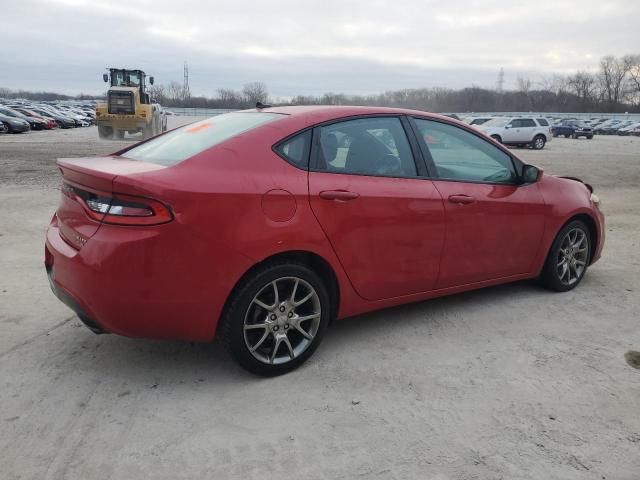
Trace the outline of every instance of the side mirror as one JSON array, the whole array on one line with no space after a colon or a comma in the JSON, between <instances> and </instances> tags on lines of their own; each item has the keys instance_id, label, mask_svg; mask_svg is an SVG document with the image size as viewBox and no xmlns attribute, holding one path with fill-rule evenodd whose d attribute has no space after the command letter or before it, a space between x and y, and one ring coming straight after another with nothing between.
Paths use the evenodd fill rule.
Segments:
<instances>
[{"instance_id":1,"label":"side mirror","mask_svg":"<svg viewBox=\"0 0 640 480\"><path fill-rule=\"evenodd\" d=\"M524 165L523 168L521 178L523 183L533 183L537 182L542 174L542 170L532 165Z\"/></svg>"},{"instance_id":2,"label":"side mirror","mask_svg":"<svg viewBox=\"0 0 640 480\"><path fill-rule=\"evenodd\" d=\"M154 78L155 77L151 76L150 75L149 80L150 85L153 85L154 83Z\"/></svg>"},{"instance_id":3,"label":"side mirror","mask_svg":"<svg viewBox=\"0 0 640 480\"><path fill-rule=\"evenodd\" d=\"M109 79L108 74L104 73L103 76L103 80L104 82L108 82Z\"/></svg>"}]
</instances>

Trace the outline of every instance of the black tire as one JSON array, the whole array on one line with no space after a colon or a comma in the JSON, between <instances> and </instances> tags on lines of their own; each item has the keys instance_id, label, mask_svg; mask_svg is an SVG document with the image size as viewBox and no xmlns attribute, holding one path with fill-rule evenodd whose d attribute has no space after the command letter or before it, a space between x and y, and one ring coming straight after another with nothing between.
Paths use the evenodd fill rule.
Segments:
<instances>
[{"instance_id":1,"label":"black tire","mask_svg":"<svg viewBox=\"0 0 640 480\"><path fill-rule=\"evenodd\" d=\"M566 138L570 138L571 134L564 134L565 139Z\"/></svg>"},{"instance_id":2,"label":"black tire","mask_svg":"<svg viewBox=\"0 0 640 480\"><path fill-rule=\"evenodd\" d=\"M245 369L255 374L263 376L274 376L290 372L304 363L313 353L321 341L329 321L332 311L330 297L326 286L321 278L306 265L292 262L282 263L278 262L264 265L255 270L236 287L220 320L218 336L227 351ZM273 311L265 309L254 302L265 292L269 292L275 283L279 291L278 299L268 298L276 305L286 304L290 299L287 295L287 291L297 289L291 287L296 278L303 285L296 295L299 302L300 291L314 291L316 296L298 306L277 314L281 307ZM278 326L280 322L289 322L286 317L298 317L299 313L294 310L300 307L302 316L317 316L311 320L312 328L307 333L313 333L312 338L306 341L296 328L285 324ZM270 324L270 328L245 329L245 323L250 326L260 323L265 325ZM298 354L287 353L287 345L295 345L289 352L301 349ZM320 310L309 315L309 310L304 310L305 306ZM288 354L288 361L277 356L278 352ZM276 341L277 337L284 335L288 343ZM267 357L276 358L276 362L268 363ZM249 350L252 342L255 349L253 353ZM254 341L248 335L254 335Z\"/></svg>"},{"instance_id":3,"label":"black tire","mask_svg":"<svg viewBox=\"0 0 640 480\"><path fill-rule=\"evenodd\" d=\"M491 138L498 142L498 143L502 143L502 140L500 136L495 134L490 136L492 137Z\"/></svg>"},{"instance_id":4,"label":"black tire","mask_svg":"<svg viewBox=\"0 0 640 480\"><path fill-rule=\"evenodd\" d=\"M574 134L573 134L571 138L573 139L577 139L579 138L578 135Z\"/></svg>"},{"instance_id":5,"label":"black tire","mask_svg":"<svg viewBox=\"0 0 640 480\"><path fill-rule=\"evenodd\" d=\"M524 147L524 144L518 144L517 143L516 148L520 149Z\"/></svg>"},{"instance_id":6,"label":"black tire","mask_svg":"<svg viewBox=\"0 0 640 480\"><path fill-rule=\"evenodd\" d=\"M558 134L556 133L552 133L552 136L555 138L559 137L558 136Z\"/></svg>"},{"instance_id":7,"label":"black tire","mask_svg":"<svg viewBox=\"0 0 640 480\"><path fill-rule=\"evenodd\" d=\"M541 283L544 287L554 291L563 292L571 290L577 286L583 279L591 259L591 239L590 232L585 223L579 220L574 220L563 227L557 235L550 249L540 278ZM561 276L561 272L560 268L562 259L565 255L562 251L566 236L575 230L579 230L583 234L587 244L579 248L585 248L584 257L579 258L585 263L582 269L576 276L575 280L572 283L570 273L568 277L569 282L566 281L566 274ZM577 255L573 258L578 258Z\"/></svg>"},{"instance_id":8,"label":"black tire","mask_svg":"<svg viewBox=\"0 0 640 480\"><path fill-rule=\"evenodd\" d=\"M534 138L532 144L531 142L531 147L536 150L542 150L544 147L546 143L546 138L542 135L536 135Z\"/></svg>"},{"instance_id":9,"label":"black tire","mask_svg":"<svg viewBox=\"0 0 640 480\"><path fill-rule=\"evenodd\" d=\"M120 140L124 139L125 131L123 130L114 130L113 133L113 138Z\"/></svg>"},{"instance_id":10,"label":"black tire","mask_svg":"<svg viewBox=\"0 0 640 480\"><path fill-rule=\"evenodd\" d=\"M104 139L111 139L113 134L113 130L112 127L104 126L98 126L98 128L99 138Z\"/></svg>"},{"instance_id":11,"label":"black tire","mask_svg":"<svg viewBox=\"0 0 640 480\"><path fill-rule=\"evenodd\" d=\"M593 135L588 135L586 138L589 140L593 139Z\"/></svg>"}]
</instances>

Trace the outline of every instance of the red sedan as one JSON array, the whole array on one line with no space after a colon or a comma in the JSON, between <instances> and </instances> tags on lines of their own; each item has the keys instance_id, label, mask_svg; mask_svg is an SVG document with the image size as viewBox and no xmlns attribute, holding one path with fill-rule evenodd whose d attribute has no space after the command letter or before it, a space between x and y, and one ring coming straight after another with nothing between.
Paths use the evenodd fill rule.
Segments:
<instances>
[{"instance_id":1,"label":"red sedan","mask_svg":"<svg viewBox=\"0 0 640 480\"><path fill-rule=\"evenodd\" d=\"M309 107L262 108L221 115L162 134L106 157L57 160L63 177L61 202L47 232L45 263L54 293L70 306L91 330L137 337L210 341L217 336L241 366L264 376L283 373L300 365L314 352L331 320L369 311L521 279L538 278L552 290L567 291L579 284L590 264L599 259L604 240L604 220L591 187L576 179L546 175L478 131L450 118L411 110L359 107Z\"/></svg>"}]
</instances>

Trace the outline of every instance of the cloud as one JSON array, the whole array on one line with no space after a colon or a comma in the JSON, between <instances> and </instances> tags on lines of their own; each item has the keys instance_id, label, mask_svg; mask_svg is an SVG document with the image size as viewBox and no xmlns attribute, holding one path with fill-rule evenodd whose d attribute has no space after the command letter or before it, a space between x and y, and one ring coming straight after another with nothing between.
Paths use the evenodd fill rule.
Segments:
<instances>
[{"instance_id":1,"label":"cloud","mask_svg":"<svg viewBox=\"0 0 640 480\"><path fill-rule=\"evenodd\" d=\"M575 3L563 0L507 3L496 0L459 0L451 3L438 0L310 0L230 1L208 0L130 0L123 2L91 0L23 0L2 6L3 28L0 32L0 50L0 86L97 93L105 89L99 78L105 66L139 67L154 74L158 82L181 81L183 60L191 66L191 90L197 94L213 94L217 88L236 88L252 80L264 80L272 93L282 96L328 92L368 93L391 89L426 86L460 87L469 85L494 86L499 68L505 68L507 84L520 75L537 77L595 67L599 58L605 54L623 55L637 48L640 38L636 24L640 14L640 3L617 0L584 0L576 10Z\"/></svg>"}]
</instances>

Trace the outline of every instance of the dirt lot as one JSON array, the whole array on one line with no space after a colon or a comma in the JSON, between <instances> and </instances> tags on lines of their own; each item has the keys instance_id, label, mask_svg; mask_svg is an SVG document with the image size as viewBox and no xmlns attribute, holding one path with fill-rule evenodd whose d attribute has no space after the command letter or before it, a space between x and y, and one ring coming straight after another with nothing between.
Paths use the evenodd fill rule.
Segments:
<instances>
[{"instance_id":1,"label":"dirt lot","mask_svg":"<svg viewBox=\"0 0 640 480\"><path fill-rule=\"evenodd\" d=\"M134 340L89 332L50 292L42 264L44 231L57 204L59 178L54 162L55 157L92 155L117 150L119 143L98 141L95 127L83 129L0 136L0 478L5 479L178 479L359 478L394 479L640 479L640 371L627 366L622 355L630 349L640 350L640 188L640 138L597 137L592 140L555 139L544 151L518 150L522 158L545 168L546 172L579 176L594 185L607 215L607 242L603 258L590 271L580 287L566 294L549 293L529 283L502 286L375 313L336 323L313 358L295 373L273 379L258 379L237 368L218 345Z\"/></svg>"}]
</instances>

